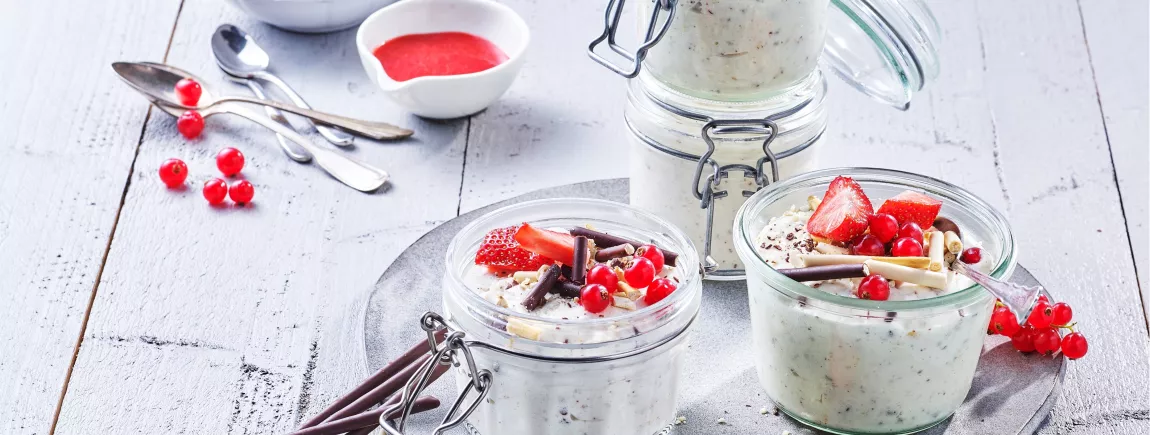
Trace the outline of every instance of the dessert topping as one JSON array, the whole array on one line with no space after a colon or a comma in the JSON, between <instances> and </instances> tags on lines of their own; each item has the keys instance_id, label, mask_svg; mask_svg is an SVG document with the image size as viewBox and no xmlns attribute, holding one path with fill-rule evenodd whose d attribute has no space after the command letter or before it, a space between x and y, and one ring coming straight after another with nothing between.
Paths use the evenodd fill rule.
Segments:
<instances>
[{"instance_id":1,"label":"dessert topping","mask_svg":"<svg viewBox=\"0 0 1150 435\"><path fill-rule=\"evenodd\" d=\"M524 250L513 237L519 229L518 225L490 230L486 235L476 254L475 264L484 265L497 272L523 271L534 271L545 265L552 264L552 259Z\"/></svg>"},{"instance_id":2,"label":"dessert topping","mask_svg":"<svg viewBox=\"0 0 1150 435\"><path fill-rule=\"evenodd\" d=\"M604 311L612 302L612 297L607 288L600 284L588 284L582 287L579 299L580 304L590 313L599 313Z\"/></svg>"},{"instance_id":3,"label":"dessert topping","mask_svg":"<svg viewBox=\"0 0 1150 435\"><path fill-rule=\"evenodd\" d=\"M869 275L861 280L857 289L857 296L861 299L866 299L882 301L889 299L890 290L888 281L883 276L877 275Z\"/></svg>"},{"instance_id":4,"label":"dessert topping","mask_svg":"<svg viewBox=\"0 0 1150 435\"><path fill-rule=\"evenodd\" d=\"M900 237L893 242L891 249L891 255L897 257L922 257L924 253L922 244L917 240L910 237Z\"/></svg>"},{"instance_id":5,"label":"dessert topping","mask_svg":"<svg viewBox=\"0 0 1150 435\"><path fill-rule=\"evenodd\" d=\"M899 227L898 222L892 215L883 213L876 213L868 219L870 234L874 235L881 243L889 243L898 236Z\"/></svg>"},{"instance_id":6,"label":"dessert topping","mask_svg":"<svg viewBox=\"0 0 1150 435\"><path fill-rule=\"evenodd\" d=\"M650 260L653 264L655 269L655 273L658 273L662 271L665 264L665 258L661 251L653 245L648 244L640 247L634 252L638 256Z\"/></svg>"},{"instance_id":7,"label":"dessert topping","mask_svg":"<svg viewBox=\"0 0 1150 435\"><path fill-rule=\"evenodd\" d=\"M529 295L523 300L522 304L528 311L532 311L543 305L546 294L550 293L557 283L561 272L559 267L553 265L548 267L540 276L538 281L531 290Z\"/></svg>"},{"instance_id":8,"label":"dessert topping","mask_svg":"<svg viewBox=\"0 0 1150 435\"><path fill-rule=\"evenodd\" d=\"M608 266L604 264L600 264L593 266L586 276L586 283L603 285L611 294L618 290L619 279L613 270Z\"/></svg>"},{"instance_id":9,"label":"dessert topping","mask_svg":"<svg viewBox=\"0 0 1150 435\"><path fill-rule=\"evenodd\" d=\"M892 215L902 224L914 222L921 228L929 228L935 220L942 206L942 202L923 193L908 190L886 200L879 208L878 213L884 213Z\"/></svg>"},{"instance_id":10,"label":"dessert topping","mask_svg":"<svg viewBox=\"0 0 1150 435\"><path fill-rule=\"evenodd\" d=\"M868 268L862 263L854 264L841 264L779 269L778 272L798 282L819 281L850 278L859 278L867 276L869 272Z\"/></svg>"},{"instance_id":11,"label":"dessert topping","mask_svg":"<svg viewBox=\"0 0 1150 435\"><path fill-rule=\"evenodd\" d=\"M981 261L982 253L981 249L977 247L971 247L963 251L960 257L961 261L968 264L976 264Z\"/></svg>"},{"instance_id":12,"label":"dessert topping","mask_svg":"<svg viewBox=\"0 0 1150 435\"><path fill-rule=\"evenodd\" d=\"M854 255L877 256L884 256L886 249L882 241L877 237L871 234L864 234L855 238L851 245L850 253Z\"/></svg>"},{"instance_id":13,"label":"dessert topping","mask_svg":"<svg viewBox=\"0 0 1150 435\"><path fill-rule=\"evenodd\" d=\"M946 248L945 237L941 232L936 230L929 233L930 241L929 254L930 262L928 269L932 271L939 271L943 270L943 254Z\"/></svg>"},{"instance_id":14,"label":"dessert topping","mask_svg":"<svg viewBox=\"0 0 1150 435\"><path fill-rule=\"evenodd\" d=\"M832 242L843 243L850 241L867 230L869 216L874 213L873 207L860 185L851 178L839 176L832 181L821 202L808 221L807 230L814 237Z\"/></svg>"},{"instance_id":15,"label":"dessert topping","mask_svg":"<svg viewBox=\"0 0 1150 435\"><path fill-rule=\"evenodd\" d=\"M593 241L597 247L603 249L625 244L629 244L633 246L641 246L646 244L597 231L583 227L575 227L570 230L571 234L584 236ZM659 248L665 259L665 264L674 266L676 262L678 254L665 249Z\"/></svg>"},{"instance_id":16,"label":"dessert topping","mask_svg":"<svg viewBox=\"0 0 1150 435\"><path fill-rule=\"evenodd\" d=\"M624 273L624 277L627 283L632 286L638 288L647 287L654 279L656 272L655 266L649 259L642 257L636 257Z\"/></svg>"},{"instance_id":17,"label":"dessert topping","mask_svg":"<svg viewBox=\"0 0 1150 435\"><path fill-rule=\"evenodd\" d=\"M903 237L911 238L917 241L921 244L925 242L923 229L917 224L912 222L909 222L902 225L899 230L898 238L905 238Z\"/></svg>"},{"instance_id":18,"label":"dessert topping","mask_svg":"<svg viewBox=\"0 0 1150 435\"><path fill-rule=\"evenodd\" d=\"M563 264L571 266L574 262L574 239L572 235L549 230L536 228L524 222L514 234L514 240L524 249L535 254L558 261Z\"/></svg>"},{"instance_id":19,"label":"dessert topping","mask_svg":"<svg viewBox=\"0 0 1150 435\"><path fill-rule=\"evenodd\" d=\"M676 288L675 283L669 279L665 278L657 278L648 286L644 301L649 305L655 304L671 294Z\"/></svg>"}]
</instances>

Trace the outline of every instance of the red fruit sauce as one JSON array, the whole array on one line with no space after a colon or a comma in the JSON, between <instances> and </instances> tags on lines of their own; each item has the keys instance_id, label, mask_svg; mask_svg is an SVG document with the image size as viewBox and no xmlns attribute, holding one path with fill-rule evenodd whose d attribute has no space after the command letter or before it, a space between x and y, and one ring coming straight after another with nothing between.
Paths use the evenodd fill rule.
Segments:
<instances>
[{"instance_id":1,"label":"red fruit sauce","mask_svg":"<svg viewBox=\"0 0 1150 435\"><path fill-rule=\"evenodd\" d=\"M374 56L380 61L385 72L393 80L401 82L424 76L442 76L474 73L487 70L504 62L509 58L501 49L491 42L479 36L461 32L439 32L441 33L412 34L396 37L384 43L373 51Z\"/></svg>"}]
</instances>

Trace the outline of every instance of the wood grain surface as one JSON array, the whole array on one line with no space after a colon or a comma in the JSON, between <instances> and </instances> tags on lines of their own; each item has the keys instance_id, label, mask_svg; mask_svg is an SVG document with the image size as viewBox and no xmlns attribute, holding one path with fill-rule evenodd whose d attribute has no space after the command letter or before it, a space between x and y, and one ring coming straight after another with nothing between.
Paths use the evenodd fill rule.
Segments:
<instances>
[{"instance_id":1,"label":"wood grain surface","mask_svg":"<svg viewBox=\"0 0 1150 435\"><path fill-rule=\"evenodd\" d=\"M360 68L352 30L323 35L286 33L250 19L221 0L166 0L144 2L14 3L0 11L0 178L0 265L0 390L18 392L0 396L0 433L43 434L55 423L56 433L284 433L367 375L360 343L362 303L379 274L418 235L462 212L546 186L627 175L628 144L622 118L624 80L587 59L583 49L601 28L603 2L503 1L526 18L534 36L522 74L503 100L470 119L427 121L407 115L377 91ZM831 77L830 129L818 149L821 166L880 166L925 173L965 186L1003 210L1013 224L1022 264L1076 307L1076 317L1092 342L1089 356L1071 365L1064 393L1042 433L1150 433L1150 339L1147 333L1147 68L1146 3L1117 0L927 1L942 25L941 74L904 113L884 108ZM391 171L394 183L376 194L362 194L340 184L311 165L299 165L282 156L270 132L238 118L212 117L203 137L189 142L176 133L173 118L153 112L106 68L112 60L163 60L198 73L219 93L248 93L225 79L211 58L208 41L216 25L232 22L250 31L272 56L272 67L318 109L409 126L418 132L410 141L382 143L361 139L349 154ZM209 207L199 194L202 181L217 175L213 157L225 145L240 148L248 158L242 177L256 184L255 202L249 207ZM171 156L186 160L192 171L185 189L168 190L155 178L155 167ZM72 41L46 56L34 35L42 32Z\"/></svg>"}]
</instances>

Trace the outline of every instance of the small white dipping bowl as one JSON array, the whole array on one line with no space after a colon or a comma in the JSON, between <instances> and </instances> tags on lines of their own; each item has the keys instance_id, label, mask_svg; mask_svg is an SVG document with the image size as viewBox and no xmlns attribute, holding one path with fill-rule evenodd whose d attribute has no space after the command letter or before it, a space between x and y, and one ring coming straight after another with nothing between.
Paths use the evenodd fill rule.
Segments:
<instances>
[{"instance_id":1,"label":"small white dipping bowl","mask_svg":"<svg viewBox=\"0 0 1150 435\"><path fill-rule=\"evenodd\" d=\"M517 76L530 38L529 30L522 18L508 7L490 0L406 0L384 7L368 17L358 29L356 43L362 63L368 75L392 100L418 116L441 119L462 117L481 111L503 95ZM492 42L509 57L506 61L492 68L476 73L446 76L424 76L401 82L394 81L387 75L378 59L373 54L374 49L392 39L403 35L433 33L439 32L463 32L482 37Z\"/></svg>"}]
</instances>

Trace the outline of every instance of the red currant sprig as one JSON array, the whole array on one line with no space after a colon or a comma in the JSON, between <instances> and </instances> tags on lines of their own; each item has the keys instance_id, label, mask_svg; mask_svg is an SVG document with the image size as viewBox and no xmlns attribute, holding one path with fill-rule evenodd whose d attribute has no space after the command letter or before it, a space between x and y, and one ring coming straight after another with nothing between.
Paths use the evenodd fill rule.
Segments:
<instances>
[{"instance_id":1,"label":"red currant sprig","mask_svg":"<svg viewBox=\"0 0 1150 435\"><path fill-rule=\"evenodd\" d=\"M996 302L987 333L1009 337L1014 348L1021 352L1037 352L1049 356L1061 351L1063 355L1073 360L1084 356L1088 348L1088 342L1084 335L1074 330L1075 324L1071 322L1073 318L1073 310L1067 302L1051 303L1045 295L1040 295L1026 322L1019 324L1016 317L1000 302ZM1064 336L1058 335L1063 328L1071 331Z\"/></svg>"}]
</instances>

